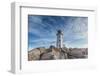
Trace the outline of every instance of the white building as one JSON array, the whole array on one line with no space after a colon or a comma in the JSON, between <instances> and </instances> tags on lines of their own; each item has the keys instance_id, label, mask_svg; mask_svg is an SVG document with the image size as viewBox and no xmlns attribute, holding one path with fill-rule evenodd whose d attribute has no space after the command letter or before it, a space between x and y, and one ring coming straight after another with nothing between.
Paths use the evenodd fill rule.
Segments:
<instances>
[{"instance_id":1,"label":"white building","mask_svg":"<svg viewBox=\"0 0 100 76\"><path fill-rule=\"evenodd\" d=\"M57 48L62 48L63 46L63 32L60 30L58 30L56 36L57 34L57 45L56 43Z\"/></svg>"}]
</instances>

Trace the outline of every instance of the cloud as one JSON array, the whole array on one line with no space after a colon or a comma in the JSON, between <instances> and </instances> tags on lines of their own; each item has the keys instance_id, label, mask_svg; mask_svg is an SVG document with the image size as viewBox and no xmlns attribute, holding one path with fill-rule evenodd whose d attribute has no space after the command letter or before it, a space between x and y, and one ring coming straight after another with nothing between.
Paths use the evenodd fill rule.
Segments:
<instances>
[{"instance_id":1,"label":"cloud","mask_svg":"<svg viewBox=\"0 0 100 76\"><path fill-rule=\"evenodd\" d=\"M57 30L61 29L63 31L64 35L64 44L69 45L73 47L77 46L79 47L83 47L81 46L86 45L88 40L87 41L88 35L88 18L86 17L82 17L66 16L43 16L29 15L28 18L28 37L29 41L28 39L29 49L31 45L31 48L39 47L43 46L47 47L52 44L55 45L56 43L56 36Z\"/></svg>"}]
</instances>

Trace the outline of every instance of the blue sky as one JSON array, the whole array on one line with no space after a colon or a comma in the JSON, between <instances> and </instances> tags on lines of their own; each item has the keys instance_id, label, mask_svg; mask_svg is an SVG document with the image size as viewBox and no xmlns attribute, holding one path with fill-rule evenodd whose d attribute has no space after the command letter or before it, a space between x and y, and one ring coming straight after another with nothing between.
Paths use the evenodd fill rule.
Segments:
<instances>
[{"instance_id":1,"label":"blue sky","mask_svg":"<svg viewBox=\"0 0 100 76\"><path fill-rule=\"evenodd\" d=\"M59 29L63 31L64 35L64 44L66 47L70 47L74 48L72 47L80 48L89 47L87 46L88 42L88 17L84 17L72 16L46 16L40 15L42 16L36 15L28 15L28 48L29 50L35 48L40 47L44 47L48 48L51 44L52 45L56 46L56 34L58 29L59 31Z\"/></svg>"}]
</instances>

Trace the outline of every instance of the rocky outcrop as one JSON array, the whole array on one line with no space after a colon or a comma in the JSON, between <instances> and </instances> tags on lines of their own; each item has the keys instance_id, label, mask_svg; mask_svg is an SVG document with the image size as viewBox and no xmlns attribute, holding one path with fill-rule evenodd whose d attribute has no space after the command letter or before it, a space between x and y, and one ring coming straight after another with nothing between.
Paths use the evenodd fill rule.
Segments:
<instances>
[{"instance_id":1,"label":"rocky outcrop","mask_svg":"<svg viewBox=\"0 0 100 76\"><path fill-rule=\"evenodd\" d=\"M70 48L68 54L69 59L75 59L78 58L76 59L81 58L87 58L88 56L88 49L86 48Z\"/></svg>"},{"instance_id":2,"label":"rocky outcrop","mask_svg":"<svg viewBox=\"0 0 100 76\"><path fill-rule=\"evenodd\" d=\"M34 60L39 60L40 59L40 55L43 53L47 52L45 48L34 48L36 49L32 49L31 51L28 51L28 59L29 61Z\"/></svg>"},{"instance_id":3,"label":"rocky outcrop","mask_svg":"<svg viewBox=\"0 0 100 76\"><path fill-rule=\"evenodd\" d=\"M50 60L63 59L70 59L83 58L87 58L88 52L87 53L88 49L86 48L63 48L59 49L52 46L49 46L51 47L47 49L42 47L43 48L37 48L33 49L30 51L28 51L28 61L37 60Z\"/></svg>"}]
</instances>

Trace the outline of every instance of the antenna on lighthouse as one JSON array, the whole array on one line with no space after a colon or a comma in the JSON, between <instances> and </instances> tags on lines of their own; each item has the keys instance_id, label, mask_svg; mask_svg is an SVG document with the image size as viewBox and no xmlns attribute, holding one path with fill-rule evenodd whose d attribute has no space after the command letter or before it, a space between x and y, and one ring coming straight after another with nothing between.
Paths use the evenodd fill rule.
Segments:
<instances>
[{"instance_id":1,"label":"antenna on lighthouse","mask_svg":"<svg viewBox=\"0 0 100 76\"><path fill-rule=\"evenodd\" d=\"M58 30L56 36L57 34L57 45L56 43L57 48L62 48L63 46L63 32L60 30Z\"/></svg>"}]
</instances>

